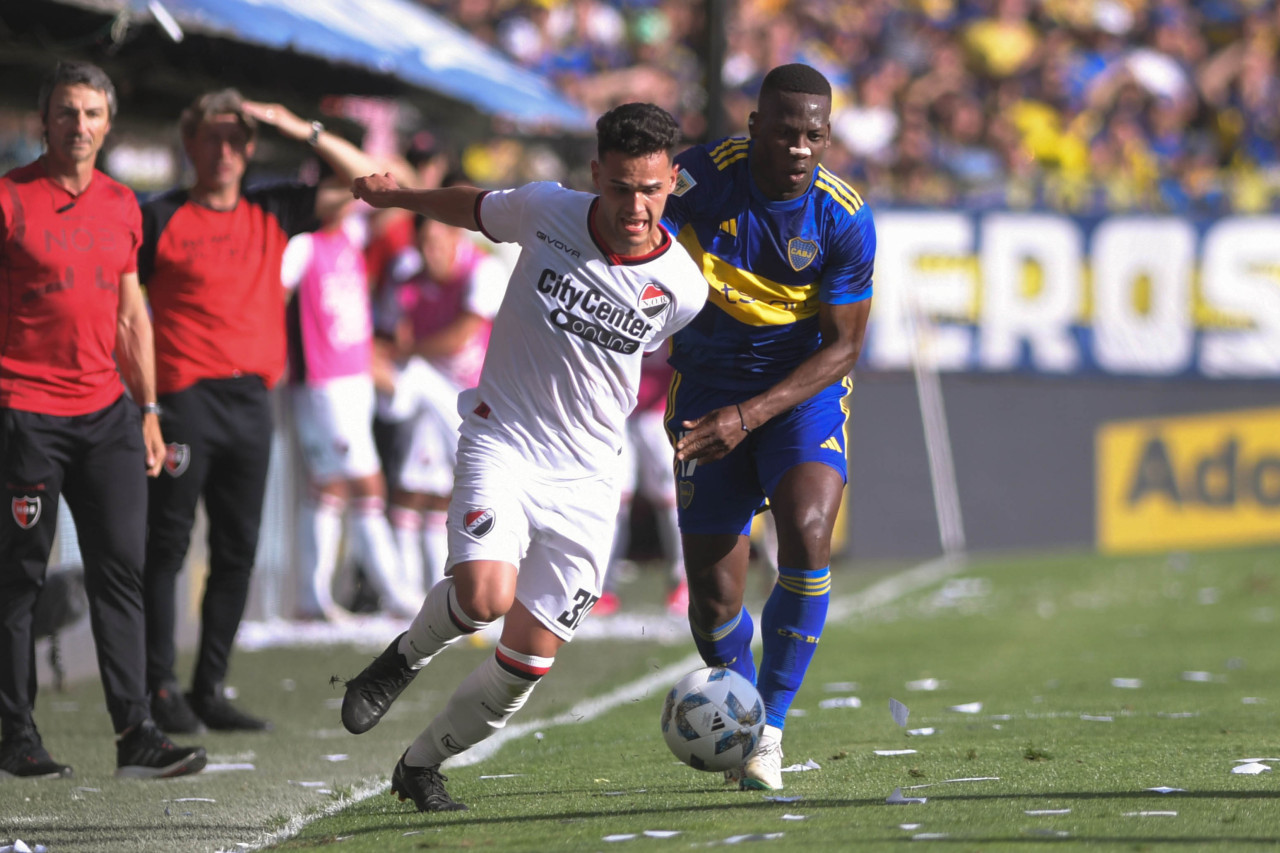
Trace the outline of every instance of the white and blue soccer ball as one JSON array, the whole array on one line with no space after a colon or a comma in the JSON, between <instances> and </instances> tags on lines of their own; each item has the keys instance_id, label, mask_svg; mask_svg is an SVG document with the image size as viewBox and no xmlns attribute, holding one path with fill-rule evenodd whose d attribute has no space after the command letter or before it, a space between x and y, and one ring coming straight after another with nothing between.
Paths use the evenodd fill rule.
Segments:
<instances>
[{"instance_id":1,"label":"white and blue soccer ball","mask_svg":"<svg viewBox=\"0 0 1280 853\"><path fill-rule=\"evenodd\" d=\"M739 767L756 748L765 722L763 703L754 685L740 675L725 667L707 667L690 673L679 680L668 693L662 710L661 727L665 741L677 758L697 770L717 772Z\"/></svg>"}]
</instances>

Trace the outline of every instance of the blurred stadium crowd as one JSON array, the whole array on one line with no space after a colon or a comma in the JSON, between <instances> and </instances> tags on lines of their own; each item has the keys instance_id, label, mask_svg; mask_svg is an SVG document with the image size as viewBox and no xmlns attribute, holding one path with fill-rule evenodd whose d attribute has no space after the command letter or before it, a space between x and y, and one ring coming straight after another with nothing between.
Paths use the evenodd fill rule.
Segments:
<instances>
[{"instance_id":1,"label":"blurred stadium crowd","mask_svg":"<svg viewBox=\"0 0 1280 853\"><path fill-rule=\"evenodd\" d=\"M799 60L820 68L837 86L830 167L852 179L873 203L898 205L1045 208L1086 215L1128 210L1206 215L1274 210L1280 193L1276 140L1280 138L1279 9L1274 0L869 0L853 3L834 0L729 0L724 84L728 128L740 134L764 71L778 64ZM706 92L701 84L706 45L704 6L680 0L432 0L427 4L528 67L551 77L594 114L641 92L677 115L691 139L703 133Z\"/></svg>"}]
</instances>

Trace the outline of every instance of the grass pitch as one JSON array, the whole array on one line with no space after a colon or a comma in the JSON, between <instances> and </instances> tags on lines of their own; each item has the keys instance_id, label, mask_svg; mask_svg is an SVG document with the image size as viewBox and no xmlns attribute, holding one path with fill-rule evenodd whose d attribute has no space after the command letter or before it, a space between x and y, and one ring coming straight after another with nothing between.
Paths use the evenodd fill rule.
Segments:
<instances>
[{"instance_id":1,"label":"grass pitch","mask_svg":"<svg viewBox=\"0 0 1280 853\"><path fill-rule=\"evenodd\" d=\"M1280 757L1280 652L1274 639L1280 607L1280 557L1272 550L1113 559L1071 555L984 560L869 610L836 606L784 738L785 764L815 763L821 768L784 774L786 802L724 788L718 777L679 766L664 746L656 723L668 677L652 675L689 656L689 643L595 640L571 643L510 728L523 733L477 764L446 769L451 793L471 811L422 816L384 791L394 761L461 678L489 652L475 647L450 650L419 678L378 728L357 738L341 732L329 673L352 675L379 649L290 649L238 654L233 675L247 708L273 715L278 731L267 736L209 735L204 741L219 763L255 765L164 783L111 780L110 738L97 684L81 685L68 697L45 697L37 717L53 755L76 765L78 778L69 783L0 783L0 846L16 837L64 850L237 850L277 842L269 849L342 851L687 849L750 837L772 850L886 850L929 842L957 850L1027 850L1043 845L1109 850L1254 850L1280 847L1280 803L1275 773L1233 774L1239 759ZM651 689L627 694L609 711L591 700L648 677ZM838 599L866 581L847 566L835 574ZM894 697L911 711L906 728L896 725L887 708ZM887 805L895 787L923 804Z\"/></svg>"}]
</instances>

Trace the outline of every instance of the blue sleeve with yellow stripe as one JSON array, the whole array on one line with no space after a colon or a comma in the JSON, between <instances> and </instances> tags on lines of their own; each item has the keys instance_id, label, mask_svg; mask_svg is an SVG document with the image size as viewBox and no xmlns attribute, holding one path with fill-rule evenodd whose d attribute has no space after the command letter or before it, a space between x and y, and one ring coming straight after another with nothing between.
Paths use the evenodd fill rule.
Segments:
<instances>
[{"instance_id":1,"label":"blue sleeve with yellow stripe","mask_svg":"<svg viewBox=\"0 0 1280 853\"><path fill-rule=\"evenodd\" d=\"M676 158L681 171L664 217L669 228L698 264L710 287L707 305L692 324L675 335L670 362L690 379L756 392L776 383L820 347L818 314L821 304L847 304L871 297L875 239L873 216L856 191L829 171L819 166L807 193L788 201L769 201L754 186L748 165L751 142L745 138L732 138L687 150Z\"/></svg>"}]
</instances>

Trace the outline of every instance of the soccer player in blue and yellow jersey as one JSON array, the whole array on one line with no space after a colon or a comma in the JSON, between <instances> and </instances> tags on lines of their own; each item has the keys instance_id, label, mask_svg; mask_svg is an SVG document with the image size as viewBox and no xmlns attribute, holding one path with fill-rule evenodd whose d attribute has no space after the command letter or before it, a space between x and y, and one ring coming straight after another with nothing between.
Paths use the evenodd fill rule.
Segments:
<instances>
[{"instance_id":1,"label":"soccer player in blue and yellow jersey","mask_svg":"<svg viewBox=\"0 0 1280 853\"><path fill-rule=\"evenodd\" d=\"M779 66L765 76L747 138L730 138L682 152L676 189L668 199L666 221L701 267L710 288L708 303L694 321L673 338L670 361L677 371L671 386L667 424L675 440L681 527L690 594L689 618L696 646L707 664L727 666L758 683L768 717L761 743L740 774L742 788L781 789L781 739L785 717L821 636L829 599L831 538L846 478L845 425L852 370L861 349L871 304L875 233L871 213L856 191L819 164L830 142L831 86L821 73L803 64ZM743 605L751 520L767 500L777 523L779 579L761 613L763 654L758 679L750 646L755 625Z\"/></svg>"}]
</instances>

